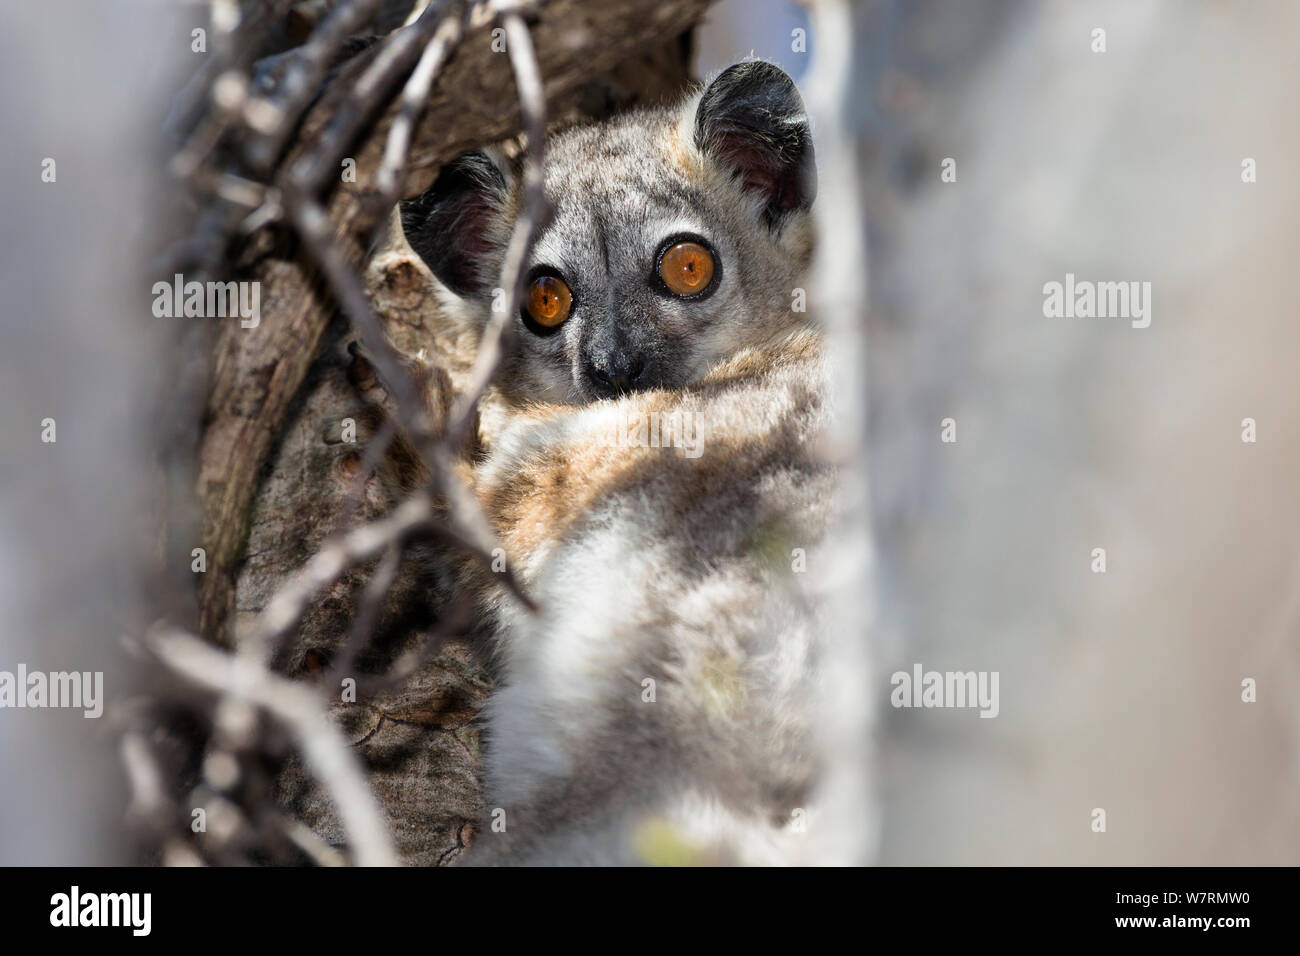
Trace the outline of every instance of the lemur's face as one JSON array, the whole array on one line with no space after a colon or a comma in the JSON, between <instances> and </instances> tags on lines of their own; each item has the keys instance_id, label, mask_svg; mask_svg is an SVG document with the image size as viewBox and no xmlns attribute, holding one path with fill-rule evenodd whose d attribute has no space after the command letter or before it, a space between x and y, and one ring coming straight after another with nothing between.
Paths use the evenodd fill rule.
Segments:
<instances>
[{"instance_id":1,"label":"lemur's face","mask_svg":"<svg viewBox=\"0 0 1300 956\"><path fill-rule=\"evenodd\" d=\"M583 403L641 389L681 386L700 379L713 364L748 345L761 344L801 323L798 286L810 252L808 213L815 190L812 145L802 103L789 77L770 64L750 60L725 70L702 95L682 109L632 113L601 125L573 129L548 140L545 183L554 216L537 237L529 263L513 349L501 378L507 393L525 400ZM402 219L410 243L448 288L477 307L484 320L493 298L518 202L518 177L485 153L471 153L451 164L427 194L403 206Z\"/></svg>"}]
</instances>

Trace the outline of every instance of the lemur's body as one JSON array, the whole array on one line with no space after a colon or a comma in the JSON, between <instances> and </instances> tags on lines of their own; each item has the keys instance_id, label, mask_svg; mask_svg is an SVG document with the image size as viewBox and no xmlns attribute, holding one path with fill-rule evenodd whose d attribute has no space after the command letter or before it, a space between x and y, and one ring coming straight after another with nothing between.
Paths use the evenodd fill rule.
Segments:
<instances>
[{"instance_id":1,"label":"lemur's body","mask_svg":"<svg viewBox=\"0 0 1300 956\"><path fill-rule=\"evenodd\" d=\"M480 593L501 677L485 713L489 819L470 858L479 862L629 863L683 851L689 858L760 863L798 859L815 769L813 710L817 692L822 603L809 590L834 496L834 474L822 459L824 367L819 337L792 304L810 253L808 211L815 191L811 142L801 102L788 77L771 65L751 60L730 68L685 107L644 112L558 136L548 143L546 187L557 213L536 244L518 342L502 375L507 423L471 471L476 493L502 539L511 568L542 608L530 615L485 574L468 573L464 583ZM484 317L517 201L510 175L481 153L453 163L430 192L402 211L408 237L465 313Z\"/></svg>"}]
</instances>

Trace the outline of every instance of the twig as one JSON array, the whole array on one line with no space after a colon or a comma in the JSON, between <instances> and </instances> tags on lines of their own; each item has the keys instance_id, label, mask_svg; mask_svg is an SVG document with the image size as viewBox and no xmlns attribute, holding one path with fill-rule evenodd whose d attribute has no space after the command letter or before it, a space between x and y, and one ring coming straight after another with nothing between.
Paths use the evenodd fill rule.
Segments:
<instances>
[{"instance_id":1,"label":"twig","mask_svg":"<svg viewBox=\"0 0 1300 956\"><path fill-rule=\"evenodd\" d=\"M356 659L365 643L375 632L383 602L396 578L401 565L402 549L399 543L393 543L388 547L363 591L348 639L340 649L326 679L327 686L336 687L342 677L354 671Z\"/></svg>"},{"instance_id":2,"label":"twig","mask_svg":"<svg viewBox=\"0 0 1300 956\"><path fill-rule=\"evenodd\" d=\"M316 95L320 84L328 72L335 56L346 40L360 29L381 4L383 0L346 0L333 9L313 32L307 43L297 50L273 96L258 96L249 100L242 114L246 125L258 134L247 146L245 154L253 168L267 173L280 154L297 123Z\"/></svg>"},{"instance_id":3,"label":"twig","mask_svg":"<svg viewBox=\"0 0 1300 956\"><path fill-rule=\"evenodd\" d=\"M398 864L384 821L359 764L322 708L313 689L270 673L259 661L247 654L228 654L192 635L177 631L158 630L146 636L145 643L161 663L190 683L218 694L234 694L262 708L291 732L300 747L307 767L330 789L357 864L367 866L392 866Z\"/></svg>"},{"instance_id":4,"label":"twig","mask_svg":"<svg viewBox=\"0 0 1300 956\"><path fill-rule=\"evenodd\" d=\"M380 194L376 204L382 213L377 218L379 225L387 224L382 214L394 205L398 199L413 131L425 110L434 78L449 54L463 34L463 24L459 18L449 18L443 22L430 40L402 92L399 111L390 128L380 166L374 178L374 187Z\"/></svg>"},{"instance_id":5,"label":"twig","mask_svg":"<svg viewBox=\"0 0 1300 956\"><path fill-rule=\"evenodd\" d=\"M546 121L546 100L536 55L527 23L517 9L512 8L501 13L508 51L518 93L526 138L524 181L521 208L505 257L502 282L507 294L504 310L493 314L483 332L466 389L452 410L444 441L449 448L462 447L472 425L479 401L495 377L503 357L503 341L519 308L525 267L537 233L550 217L551 211L544 189L544 152Z\"/></svg>"},{"instance_id":6,"label":"twig","mask_svg":"<svg viewBox=\"0 0 1300 956\"><path fill-rule=\"evenodd\" d=\"M434 513L428 498L414 497L401 504L390 516L357 528L342 538L327 544L273 596L261 613L244 649L250 656L264 663L269 661L277 644L299 621L317 592L340 577L347 570L380 554L416 530L431 527Z\"/></svg>"},{"instance_id":7,"label":"twig","mask_svg":"<svg viewBox=\"0 0 1300 956\"><path fill-rule=\"evenodd\" d=\"M352 93L338 108L315 148L302 154L293 164L284 184L307 196L316 196L336 173L339 162L364 125L378 109L386 105L391 86L408 71L443 21L454 0L437 0L428 6L414 23L396 31L390 36L372 62L355 82Z\"/></svg>"},{"instance_id":8,"label":"twig","mask_svg":"<svg viewBox=\"0 0 1300 956\"><path fill-rule=\"evenodd\" d=\"M155 755L144 734L138 730L128 730L122 733L119 744L119 753L130 789L130 800L125 816L128 825L142 835L148 844L160 848L163 865L194 864L200 862L192 848L176 835L172 826L178 814L178 807L167 795L162 773Z\"/></svg>"},{"instance_id":9,"label":"twig","mask_svg":"<svg viewBox=\"0 0 1300 956\"><path fill-rule=\"evenodd\" d=\"M170 132L179 132L193 125L199 110L204 108L216 80L229 70L242 68L250 63L257 50L258 43L271 23L284 15L295 0L262 0L243 14L234 30L224 37L225 31L219 31L215 39L220 41L201 67L179 93L164 124Z\"/></svg>"},{"instance_id":10,"label":"twig","mask_svg":"<svg viewBox=\"0 0 1300 956\"><path fill-rule=\"evenodd\" d=\"M280 814L276 814L276 821L288 839L317 865L323 867L340 867L345 865L346 860L343 854L323 841L308 827L299 821Z\"/></svg>"},{"instance_id":11,"label":"twig","mask_svg":"<svg viewBox=\"0 0 1300 956\"><path fill-rule=\"evenodd\" d=\"M162 780L161 772L144 735L135 729L122 734L119 745L120 754L130 788L131 797L127 812L127 818L138 826L156 827L162 819L171 809Z\"/></svg>"}]
</instances>

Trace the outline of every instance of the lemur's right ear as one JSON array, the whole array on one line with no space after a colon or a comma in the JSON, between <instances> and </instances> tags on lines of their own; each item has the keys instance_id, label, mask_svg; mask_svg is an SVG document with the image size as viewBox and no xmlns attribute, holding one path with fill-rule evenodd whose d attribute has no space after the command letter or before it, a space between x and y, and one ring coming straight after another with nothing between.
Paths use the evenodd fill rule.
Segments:
<instances>
[{"instance_id":1,"label":"lemur's right ear","mask_svg":"<svg viewBox=\"0 0 1300 956\"><path fill-rule=\"evenodd\" d=\"M813 144L808 117L802 100L792 79L775 64L757 59L739 62L722 71L705 90L695 112L695 143L700 150L736 173L745 189L763 200L763 217L769 225L777 226L788 213L810 208L816 193L816 175Z\"/></svg>"},{"instance_id":2,"label":"lemur's right ear","mask_svg":"<svg viewBox=\"0 0 1300 956\"><path fill-rule=\"evenodd\" d=\"M401 203L400 217L408 243L441 282L458 295L465 297L487 296L498 281L499 271L509 235L509 226L504 215L510 189L507 170L485 151L463 153L444 168L431 188L420 197Z\"/></svg>"}]
</instances>

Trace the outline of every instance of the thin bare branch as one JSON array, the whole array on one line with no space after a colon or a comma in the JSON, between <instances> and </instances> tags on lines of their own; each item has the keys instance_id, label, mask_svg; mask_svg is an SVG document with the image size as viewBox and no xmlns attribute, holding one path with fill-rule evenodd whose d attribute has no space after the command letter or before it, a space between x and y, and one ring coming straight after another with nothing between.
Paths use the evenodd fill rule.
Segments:
<instances>
[{"instance_id":1,"label":"thin bare branch","mask_svg":"<svg viewBox=\"0 0 1300 956\"><path fill-rule=\"evenodd\" d=\"M355 82L350 96L340 104L318 143L294 162L286 180L295 190L312 197L318 194L337 173L338 164L363 127L379 109L385 107L393 84L410 70L451 10L462 6L457 0L438 0L430 3L415 22L398 30L390 36L374 59Z\"/></svg>"},{"instance_id":2,"label":"thin bare branch","mask_svg":"<svg viewBox=\"0 0 1300 956\"><path fill-rule=\"evenodd\" d=\"M377 556L415 531L431 527L434 515L432 506L426 497L414 497L402 504L390 515L378 521L359 527L342 538L326 545L292 578L273 597L261 613L244 649L253 658L264 662L270 659L279 641L296 625L319 590L336 580L348 569Z\"/></svg>"},{"instance_id":3,"label":"thin bare branch","mask_svg":"<svg viewBox=\"0 0 1300 956\"><path fill-rule=\"evenodd\" d=\"M318 866L325 867L343 867L346 863L345 856L322 840L309 828L299 821L279 814L278 821L285 835L292 843Z\"/></svg>"},{"instance_id":4,"label":"thin bare branch","mask_svg":"<svg viewBox=\"0 0 1300 956\"><path fill-rule=\"evenodd\" d=\"M402 561L402 549L399 542L388 547L362 593L348 639L339 650L325 682L326 686L336 687L343 676L354 673L356 660L366 642L372 637L376 630L382 605L396 579Z\"/></svg>"},{"instance_id":5,"label":"thin bare branch","mask_svg":"<svg viewBox=\"0 0 1300 956\"><path fill-rule=\"evenodd\" d=\"M174 630L158 630L146 636L145 645L165 667L192 684L218 694L233 694L262 708L291 732L301 749L306 764L316 778L324 783L333 797L356 863L365 866L397 866L388 831L363 773L352 752L320 705L315 689L272 674L259 661L247 654L229 654L213 647L195 636Z\"/></svg>"},{"instance_id":6,"label":"thin bare branch","mask_svg":"<svg viewBox=\"0 0 1300 956\"><path fill-rule=\"evenodd\" d=\"M273 95L255 96L244 105L243 120L257 134L246 147L246 156L255 169L268 171L284 148L296 125L308 107L345 41L359 30L381 5L382 0L347 0L334 8L313 32L307 43L293 53L293 57Z\"/></svg>"},{"instance_id":7,"label":"thin bare branch","mask_svg":"<svg viewBox=\"0 0 1300 956\"><path fill-rule=\"evenodd\" d=\"M374 178L374 187L379 192L378 207L385 211L392 207L400 197L399 192L403 184L406 161L414 129L425 110L434 79L447 57L463 35L463 24L459 19L450 17L438 27L402 91L399 110L389 131L380 167ZM380 215L377 221L382 225L387 221Z\"/></svg>"},{"instance_id":8,"label":"thin bare branch","mask_svg":"<svg viewBox=\"0 0 1300 956\"><path fill-rule=\"evenodd\" d=\"M474 418L479 401L495 377L503 356L504 339L513 327L512 318L518 313L525 269L536 235L552 214L544 189L544 152L546 121L546 98L528 24L520 13L512 8L501 15L524 122L526 145L523 193L520 213L505 258L502 280L506 295L504 310L493 313L484 331L466 389L454 407L445 436L446 445L453 448L463 445Z\"/></svg>"},{"instance_id":9,"label":"thin bare branch","mask_svg":"<svg viewBox=\"0 0 1300 956\"><path fill-rule=\"evenodd\" d=\"M257 41L272 23L284 16L295 0L263 0L247 9L233 30L228 32L222 29L223 16L213 18L218 29L213 38L216 45L201 67L179 93L166 121L167 128L172 132L183 131L193 125L199 112L205 109L217 79L229 71L239 71L251 63L257 49Z\"/></svg>"}]
</instances>

